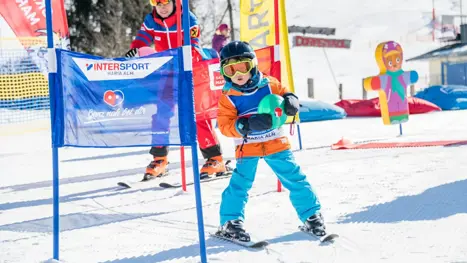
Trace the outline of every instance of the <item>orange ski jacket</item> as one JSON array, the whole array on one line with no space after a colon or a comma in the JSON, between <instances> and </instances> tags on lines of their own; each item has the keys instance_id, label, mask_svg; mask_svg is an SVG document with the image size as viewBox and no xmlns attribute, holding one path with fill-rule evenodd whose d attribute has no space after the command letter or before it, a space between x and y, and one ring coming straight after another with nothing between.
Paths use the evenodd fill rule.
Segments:
<instances>
[{"instance_id":1,"label":"orange ski jacket","mask_svg":"<svg viewBox=\"0 0 467 263\"><path fill-rule=\"evenodd\" d=\"M243 137L237 129L236 120L241 117L248 117L257 112L259 103L267 94L276 94L281 96L289 91L288 88L284 87L278 80L270 76L263 76L258 85L258 89L252 93L243 93L237 90L231 89L224 92L219 101L218 114L217 120L219 128L222 134L228 137L234 138L236 147L236 158L245 157L262 157L283 151L291 148L288 138L283 127L268 130L249 134L245 143L242 149L242 153L240 153L240 148L243 142Z\"/></svg>"}]
</instances>

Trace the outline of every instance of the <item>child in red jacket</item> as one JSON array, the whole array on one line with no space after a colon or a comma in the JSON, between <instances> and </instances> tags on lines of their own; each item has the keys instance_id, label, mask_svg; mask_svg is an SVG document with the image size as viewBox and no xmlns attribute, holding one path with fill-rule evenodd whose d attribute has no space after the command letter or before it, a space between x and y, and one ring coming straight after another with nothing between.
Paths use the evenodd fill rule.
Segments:
<instances>
[{"instance_id":1,"label":"child in red jacket","mask_svg":"<svg viewBox=\"0 0 467 263\"><path fill-rule=\"evenodd\" d=\"M130 47L131 49L127 52L126 57L134 57L138 52L138 48L154 45L156 51L159 52L177 47L177 22L175 0L149 0L154 9L146 16L142 25ZM201 178L205 178L211 175L221 175L230 169L224 162L222 156L221 148L214 129L210 120L197 121L198 142L204 158L207 159L201 170ZM168 157L168 146L155 146L150 149L150 153L154 158L152 162L147 166L144 179L150 179L167 174ZM193 13L189 11L190 18L190 31L193 60L195 62L208 58L200 47L199 42L200 30L197 19Z\"/></svg>"}]
</instances>

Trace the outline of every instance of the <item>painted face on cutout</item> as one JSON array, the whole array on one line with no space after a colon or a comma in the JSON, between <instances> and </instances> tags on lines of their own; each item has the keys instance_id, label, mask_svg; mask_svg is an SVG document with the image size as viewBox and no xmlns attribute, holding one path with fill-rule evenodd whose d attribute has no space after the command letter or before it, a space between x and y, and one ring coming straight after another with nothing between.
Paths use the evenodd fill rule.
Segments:
<instances>
[{"instance_id":1,"label":"painted face on cutout","mask_svg":"<svg viewBox=\"0 0 467 263\"><path fill-rule=\"evenodd\" d=\"M384 46L383 51L383 58L384 64L387 70L392 72L400 70L402 67L403 56L402 49L400 45L394 42L389 42Z\"/></svg>"}]
</instances>

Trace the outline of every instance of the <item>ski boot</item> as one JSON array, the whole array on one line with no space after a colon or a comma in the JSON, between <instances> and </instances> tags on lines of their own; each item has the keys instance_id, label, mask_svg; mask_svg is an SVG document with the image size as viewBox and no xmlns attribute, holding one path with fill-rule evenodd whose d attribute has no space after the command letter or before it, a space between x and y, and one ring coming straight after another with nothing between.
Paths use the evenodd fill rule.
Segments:
<instances>
[{"instance_id":1,"label":"ski boot","mask_svg":"<svg viewBox=\"0 0 467 263\"><path fill-rule=\"evenodd\" d=\"M311 216L305 221L304 225L304 229L308 232L318 237L322 237L326 235L326 228L324 224L324 219L321 213L314 214L316 215Z\"/></svg>"},{"instance_id":2,"label":"ski boot","mask_svg":"<svg viewBox=\"0 0 467 263\"><path fill-rule=\"evenodd\" d=\"M163 157L154 157L154 159L147 167L142 181L147 181L155 178L164 176L168 175L168 171L167 166L168 165L167 156Z\"/></svg>"},{"instance_id":3,"label":"ski boot","mask_svg":"<svg viewBox=\"0 0 467 263\"><path fill-rule=\"evenodd\" d=\"M250 236L245 230L243 226L243 221L239 219L234 219L236 220L231 220L226 222L223 226L219 227L219 229L216 233L216 235L229 239L237 240L243 242L250 242Z\"/></svg>"},{"instance_id":4,"label":"ski boot","mask_svg":"<svg viewBox=\"0 0 467 263\"><path fill-rule=\"evenodd\" d=\"M206 162L202 167L200 173L200 179L206 179L215 174L215 176L222 176L227 175L232 173L233 169L229 166L230 160L229 160L225 163L224 164L222 156L214 156L216 157L209 158Z\"/></svg>"}]
</instances>

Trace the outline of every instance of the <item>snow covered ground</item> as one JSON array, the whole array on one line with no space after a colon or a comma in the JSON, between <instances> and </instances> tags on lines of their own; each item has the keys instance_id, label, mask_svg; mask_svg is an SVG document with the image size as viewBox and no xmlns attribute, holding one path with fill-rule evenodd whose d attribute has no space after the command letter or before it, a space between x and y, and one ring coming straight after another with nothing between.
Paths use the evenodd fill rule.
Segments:
<instances>
[{"instance_id":1,"label":"snow covered ground","mask_svg":"<svg viewBox=\"0 0 467 263\"><path fill-rule=\"evenodd\" d=\"M380 118L354 118L301 125L304 150L296 152L296 157L319 195L328 229L341 235L340 242L332 246L321 246L296 230L299 222L289 202L287 190L277 194L275 177L265 164L261 162L247 209L246 227L254 235L271 243L268 249L260 251L248 250L206 236L209 262L347 262L467 262L467 146L332 151L329 147L343 136L355 141L416 141L462 139L467 140L467 121L465 111L410 116L410 122L403 126L404 136L398 138L398 126L384 126ZM177 189L159 189L155 181L136 189L119 191L116 182L138 180L150 159L147 148L93 149L60 148L61 198L61 257L64 261L82 263L199 262L197 225L193 186L185 193ZM48 119L39 124L27 123L30 127L1 126L0 134L0 263L36 263L52 258L52 206L50 133ZM431 1L415 1L395 0L383 3L367 0L350 1L332 0L286 1L289 25L336 27L336 38L352 39L351 50L326 49L326 53L338 83L344 83L344 98L361 98L361 78L379 73L373 55L376 46L380 41L395 40L402 44L406 58L415 56L441 45L437 43L415 41L415 31L426 24L422 14L431 12ZM322 48L293 48L291 54L296 92L302 97L306 96L306 77L315 78L315 98L331 102L338 101L337 88ZM218 227L220 197L229 180L202 184L203 206L206 232L214 231ZM416 89L426 88L428 63L414 62L403 65L405 70L416 69L421 77ZM170 155L173 174L162 181L178 182L180 170L179 151L174 148ZM453 14L459 11L450 9L451 1L434 1L438 14ZM226 158L233 158L233 142L221 136ZM299 147L294 136L294 149ZM370 99L378 93L368 93ZM187 178L193 178L189 168ZM189 161L191 154L187 150L186 156Z\"/></svg>"},{"instance_id":2,"label":"snow covered ground","mask_svg":"<svg viewBox=\"0 0 467 263\"><path fill-rule=\"evenodd\" d=\"M243 249L235 245L207 237L208 262L431 262L467 262L467 177L466 146L332 151L329 147L343 136L356 141L415 141L467 139L465 111L411 115L409 122L403 126L404 136L398 137L398 126L383 126L380 118L358 118L303 124L301 128L304 150L296 152L296 157L316 190L323 205L323 213L329 230L341 235L339 242L330 246L322 246L296 230L299 222L288 200L288 192L277 193L275 177L267 166L261 162L247 208L246 228L254 235L271 243L268 249L259 251ZM193 186L185 194L179 189L160 189L156 180L138 189L118 190L116 183L123 180L130 181L139 179L150 158L146 148L90 149L60 148L61 198L61 258L66 262L132 263L149 262L199 262L197 223ZM38 263L52 258L52 205L50 137L48 131L19 135L0 136L0 262ZM218 213L221 194L229 180L201 184L206 233L217 229L219 218ZM162 181L179 182L179 151L175 148L170 155L174 174ZM230 139L221 136L226 158L233 158L233 145ZM192 172L188 168L188 179L192 180ZM294 149L298 147L294 136Z\"/></svg>"}]
</instances>

